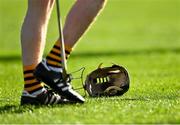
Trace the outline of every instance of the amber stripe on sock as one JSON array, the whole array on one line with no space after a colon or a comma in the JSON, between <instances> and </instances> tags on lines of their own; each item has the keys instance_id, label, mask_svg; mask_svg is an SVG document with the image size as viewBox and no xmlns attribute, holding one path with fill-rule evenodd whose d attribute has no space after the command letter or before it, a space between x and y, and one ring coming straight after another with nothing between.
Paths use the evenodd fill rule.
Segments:
<instances>
[{"instance_id":1,"label":"amber stripe on sock","mask_svg":"<svg viewBox=\"0 0 180 125\"><path fill-rule=\"evenodd\" d=\"M55 45L53 47L49 54L48 54L46 58L47 62L47 65L53 67L57 68L61 68L62 64L61 66L61 61L62 59L60 53L61 53L60 48L60 43L58 40ZM66 58L67 60L69 56L71 51L73 50L69 47L65 46L65 50Z\"/></svg>"},{"instance_id":2,"label":"amber stripe on sock","mask_svg":"<svg viewBox=\"0 0 180 125\"><path fill-rule=\"evenodd\" d=\"M30 94L40 90L43 89L44 84L37 80L33 74L33 72L36 66L35 65L32 65L28 66L24 66L24 81L25 85L24 83L24 89L30 93Z\"/></svg>"}]
</instances>

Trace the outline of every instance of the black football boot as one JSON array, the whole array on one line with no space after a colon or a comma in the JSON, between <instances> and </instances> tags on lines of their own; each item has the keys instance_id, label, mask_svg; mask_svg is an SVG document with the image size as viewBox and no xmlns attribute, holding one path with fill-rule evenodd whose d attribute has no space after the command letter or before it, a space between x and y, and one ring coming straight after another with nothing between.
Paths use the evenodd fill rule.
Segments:
<instances>
[{"instance_id":1,"label":"black football boot","mask_svg":"<svg viewBox=\"0 0 180 125\"><path fill-rule=\"evenodd\" d=\"M70 81L71 83L70 78L66 80L63 80L62 76L62 72L53 70L47 66L46 60L43 60L36 68L34 72L35 77L39 80L43 81L45 83L49 86L60 95L64 97L70 101L72 102L83 103L84 103L85 99L78 93L74 90L72 88L70 83Z\"/></svg>"}]
</instances>

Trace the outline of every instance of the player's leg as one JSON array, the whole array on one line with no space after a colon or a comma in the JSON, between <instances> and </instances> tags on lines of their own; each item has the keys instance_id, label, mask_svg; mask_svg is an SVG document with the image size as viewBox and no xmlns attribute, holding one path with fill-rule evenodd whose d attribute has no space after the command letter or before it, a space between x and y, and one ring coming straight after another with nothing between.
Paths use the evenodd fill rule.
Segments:
<instances>
[{"instance_id":1,"label":"player's leg","mask_svg":"<svg viewBox=\"0 0 180 125\"><path fill-rule=\"evenodd\" d=\"M72 50L76 43L81 37L92 23L100 12L104 6L106 2L106 0L77 0L74 5L69 12L66 19L64 29L64 37L65 41L66 57L68 58ZM61 58L59 52L60 54L60 43L61 42L57 41L52 49L48 55L46 59L47 59L47 64L52 67L61 67Z\"/></svg>"},{"instance_id":2,"label":"player's leg","mask_svg":"<svg viewBox=\"0 0 180 125\"><path fill-rule=\"evenodd\" d=\"M44 48L46 36L48 22L50 17L54 2L54 0L28 0L28 8L24 22L22 28L21 35L22 55L23 64L24 76L24 89L23 94L21 100L21 104L34 104L38 103L42 104L49 103L53 103L58 102L59 99L60 101L60 96L54 95L46 90L43 83L37 80L33 74L33 72L38 63L42 60L42 56ZM53 99L51 98L49 97L53 97Z\"/></svg>"},{"instance_id":3,"label":"player's leg","mask_svg":"<svg viewBox=\"0 0 180 125\"><path fill-rule=\"evenodd\" d=\"M103 6L105 1L103 0L77 0L76 2L70 11L67 17L65 26L64 31L65 40L66 56L68 56L69 55L72 48L79 39L87 29L94 19L96 17ZM48 54L47 58L38 65L35 71L35 74L37 78L42 80L43 81L60 94L64 96L71 101L73 101L83 103L84 101L83 97L76 92L71 88L70 81L68 81L64 84L62 80L62 77L60 73L61 67L60 45L60 44L59 40L54 46L50 53Z\"/></svg>"},{"instance_id":4,"label":"player's leg","mask_svg":"<svg viewBox=\"0 0 180 125\"><path fill-rule=\"evenodd\" d=\"M64 33L65 43L69 48L73 48L75 44L79 39L87 30L91 23L92 23L103 8L106 2L106 0L77 0L77 1L71 10L67 17L64 29Z\"/></svg>"},{"instance_id":5,"label":"player's leg","mask_svg":"<svg viewBox=\"0 0 180 125\"><path fill-rule=\"evenodd\" d=\"M39 1L33 0L28 0L28 8L24 21L22 28L21 36L22 54L23 64L24 66L33 65L37 65L41 60L44 48L46 36L47 27L52 9L54 2L54 0L37 0Z\"/></svg>"}]
</instances>

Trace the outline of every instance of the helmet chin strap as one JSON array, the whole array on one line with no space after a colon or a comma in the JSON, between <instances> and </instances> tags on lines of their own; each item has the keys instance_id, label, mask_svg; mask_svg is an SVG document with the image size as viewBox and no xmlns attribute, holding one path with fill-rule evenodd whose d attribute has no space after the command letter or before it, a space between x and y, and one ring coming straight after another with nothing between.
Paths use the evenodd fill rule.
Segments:
<instances>
[{"instance_id":1,"label":"helmet chin strap","mask_svg":"<svg viewBox=\"0 0 180 125\"><path fill-rule=\"evenodd\" d=\"M83 87L78 87L73 89L75 90L79 90L83 89L84 91L84 96L82 97L86 97L87 96L85 88L84 79L83 80L84 76L85 67L83 67L78 70L70 73L70 74L75 74L79 72L81 72L80 77L74 77L71 75L71 80L79 80L80 78L82 86Z\"/></svg>"}]
</instances>

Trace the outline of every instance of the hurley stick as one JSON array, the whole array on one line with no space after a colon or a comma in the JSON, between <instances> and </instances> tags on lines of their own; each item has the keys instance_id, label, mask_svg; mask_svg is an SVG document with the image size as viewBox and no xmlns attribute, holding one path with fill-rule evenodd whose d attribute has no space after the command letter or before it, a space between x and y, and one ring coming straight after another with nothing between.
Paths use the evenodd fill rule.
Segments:
<instances>
[{"instance_id":1,"label":"hurley stick","mask_svg":"<svg viewBox=\"0 0 180 125\"><path fill-rule=\"evenodd\" d=\"M66 79L67 73L67 66L66 61L65 50L64 39L62 25L61 17L60 13L60 9L59 0L56 0L57 15L58 26L59 34L60 43L61 51L61 55L60 55L62 59L62 63L61 61L62 65L63 73L62 71L63 76L63 79Z\"/></svg>"}]
</instances>

